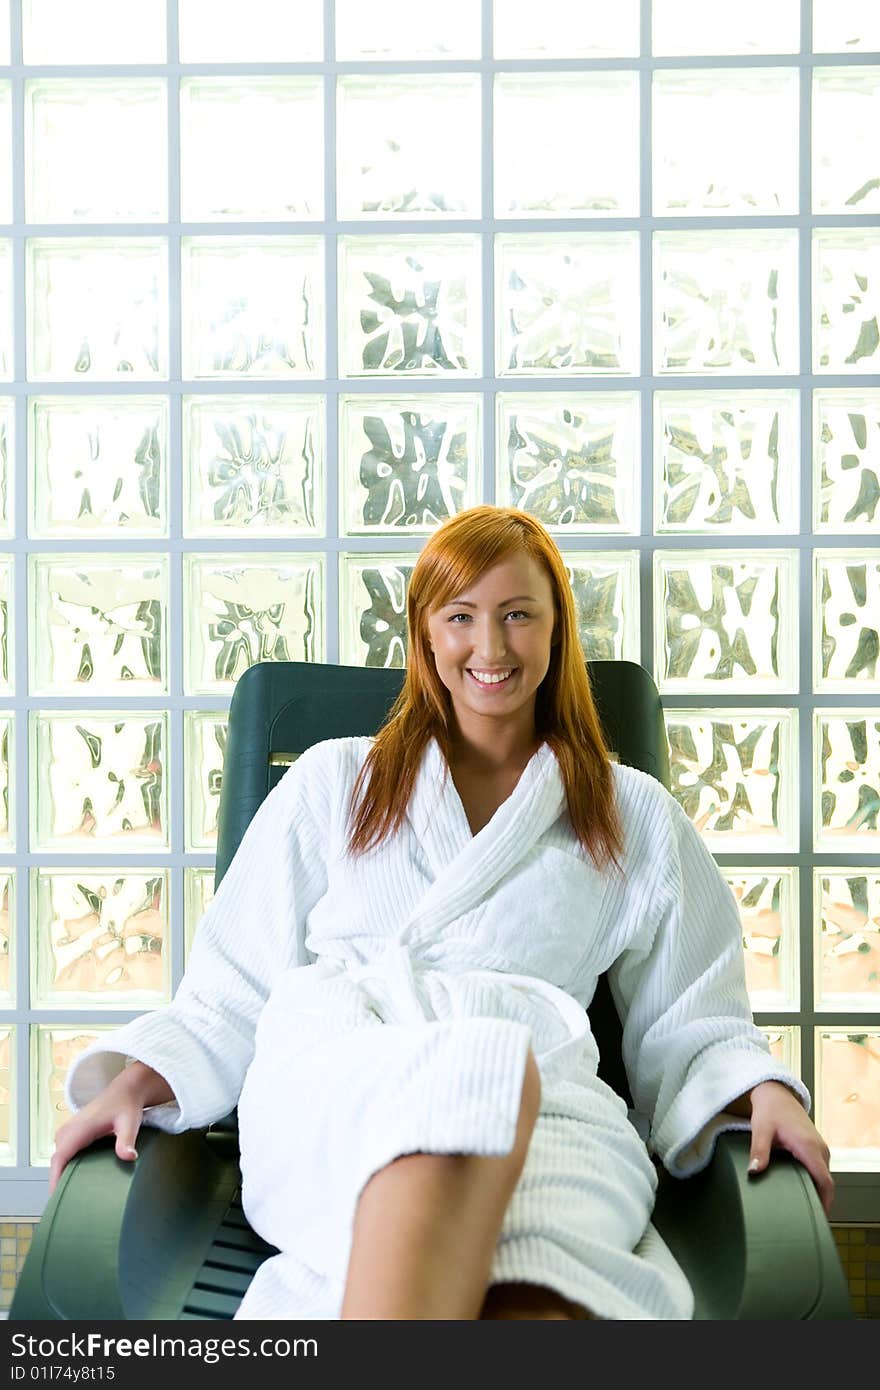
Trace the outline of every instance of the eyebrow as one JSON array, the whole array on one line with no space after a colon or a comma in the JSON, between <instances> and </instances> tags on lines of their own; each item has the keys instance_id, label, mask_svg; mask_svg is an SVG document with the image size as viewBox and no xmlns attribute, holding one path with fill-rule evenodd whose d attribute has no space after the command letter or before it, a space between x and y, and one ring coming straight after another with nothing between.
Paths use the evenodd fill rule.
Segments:
<instances>
[{"instance_id":1,"label":"eyebrow","mask_svg":"<svg viewBox=\"0 0 880 1390\"><path fill-rule=\"evenodd\" d=\"M513 602L524 601L536 603L538 600L532 596L524 595L511 597L498 604L499 609ZM441 606L442 609L451 606L463 606L473 608L477 607L474 603L464 600L454 600Z\"/></svg>"}]
</instances>

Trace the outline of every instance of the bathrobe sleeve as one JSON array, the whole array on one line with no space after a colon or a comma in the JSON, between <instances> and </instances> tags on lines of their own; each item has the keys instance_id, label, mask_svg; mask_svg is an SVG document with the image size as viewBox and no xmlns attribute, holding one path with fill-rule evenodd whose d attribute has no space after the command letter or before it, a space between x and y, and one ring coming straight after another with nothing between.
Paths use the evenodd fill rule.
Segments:
<instances>
[{"instance_id":1,"label":"bathrobe sleeve","mask_svg":"<svg viewBox=\"0 0 880 1390\"><path fill-rule=\"evenodd\" d=\"M197 924L186 970L173 1001L107 1033L83 1051L68 1070L64 1096L72 1113L92 1099L131 1061L139 1060L159 1072L172 1088L176 1100L145 1108L143 1122L172 1133L205 1126L229 1113L236 1105L254 1050L256 1023L276 977L288 967L309 964L312 958L304 946L307 915L326 890L325 846L332 788L332 742L327 741L303 752L257 809L213 899Z\"/></svg>"},{"instance_id":2,"label":"bathrobe sleeve","mask_svg":"<svg viewBox=\"0 0 880 1390\"><path fill-rule=\"evenodd\" d=\"M788 1086L809 1113L811 1095L793 1073L773 1059L766 1036L754 1025L746 984L741 925L736 900L695 827L672 795L663 788L649 851L657 870L648 901L641 897L641 928L609 969L609 985L624 1023L623 1058L636 1110L649 1118L648 1150L658 1156L671 1175L684 1178L704 1169L711 1159L717 1135L724 1130L750 1130L750 1120L723 1112L726 1104L763 1081L776 1080Z\"/></svg>"}]
</instances>

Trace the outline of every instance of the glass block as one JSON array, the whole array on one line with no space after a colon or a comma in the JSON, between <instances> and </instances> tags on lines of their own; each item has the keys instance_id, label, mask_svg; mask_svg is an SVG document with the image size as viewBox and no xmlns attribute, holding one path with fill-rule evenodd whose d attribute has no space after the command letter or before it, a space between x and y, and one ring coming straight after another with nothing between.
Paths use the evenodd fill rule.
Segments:
<instances>
[{"instance_id":1,"label":"glass block","mask_svg":"<svg viewBox=\"0 0 880 1390\"><path fill-rule=\"evenodd\" d=\"M40 868L31 871L32 1003L36 1008L149 1008L170 999L170 870L147 871L127 868L107 869L84 867L77 870Z\"/></svg>"},{"instance_id":2,"label":"glass block","mask_svg":"<svg viewBox=\"0 0 880 1390\"><path fill-rule=\"evenodd\" d=\"M214 868L201 868L185 867L184 872L185 925L185 966L188 959L196 929L214 896L214 882L215 872Z\"/></svg>"},{"instance_id":3,"label":"glass block","mask_svg":"<svg viewBox=\"0 0 880 1390\"><path fill-rule=\"evenodd\" d=\"M851 52L880 51L880 13L875 0L813 0L812 9L813 52Z\"/></svg>"},{"instance_id":4,"label":"glass block","mask_svg":"<svg viewBox=\"0 0 880 1390\"><path fill-rule=\"evenodd\" d=\"M875 213L880 209L880 156L876 134L880 126L880 67L814 68L812 99L812 211L820 214Z\"/></svg>"},{"instance_id":5,"label":"glass block","mask_svg":"<svg viewBox=\"0 0 880 1390\"><path fill-rule=\"evenodd\" d=\"M660 70L653 74L652 108L653 186L653 213L685 215L720 212L735 215L798 213L799 204L798 175L798 127L799 71L794 68Z\"/></svg>"},{"instance_id":6,"label":"glass block","mask_svg":"<svg viewBox=\"0 0 880 1390\"><path fill-rule=\"evenodd\" d=\"M800 0L774 0L770 6L763 0L739 0L735 7L707 5L704 0L652 0L652 52L658 56L693 56L790 53L797 53L800 48Z\"/></svg>"},{"instance_id":7,"label":"glass block","mask_svg":"<svg viewBox=\"0 0 880 1390\"><path fill-rule=\"evenodd\" d=\"M28 65L69 64L131 64L162 63L166 62L166 0L138 0L137 5L121 5L118 0L22 0L23 62Z\"/></svg>"},{"instance_id":8,"label":"glass block","mask_svg":"<svg viewBox=\"0 0 880 1390\"><path fill-rule=\"evenodd\" d=\"M496 217L559 217L599 215L638 216L639 209L639 80L637 72L596 72L582 73L497 73L494 88L494 204ZM573 159L570 140L582 131L604 130L605 139L584 141Z\"/></svg>"},{"instance_id":9,"label":"glass block","mask_svg":"<svg viewBox=\"0 0 880 1390\"><path fill-rule=\"evenodd\" d=\"M15 848L14 807L14 716L10 714L0 714L0 852L13 852Z\"/></svg>"},{"instance_id":10,"label":"glass block","mask_svg":"<svg viewBox=\"0 0 880 1390\"><path fill-rule=\"evenodd\" d=\"M813 231L813 368L815 372L880 373L880 333L878 329L877 295L880 282L880 231L866 226L855 230L826 229Z\"/></svg>"},{"instance_id":11,"label":"glass block","mask_svg":"<svg viewBox=\"0 0 880 1390\"><path fill-rule=\"evenodd\" d=\"M759 868L728 868L720 870L736 901L742 925L747 987L753 1010L798 1009L798 894L797 871L792 868L763 867Z\"/></svg>"},{"instance_id":12,"label":"glass block","mask_svg":"<svg viewBox=\"0 0 880 1390\"><path fill-rule=\"evenodd\" d=\"M0 556L0 695L14 695L14 674L12 668L14 645L12 638L11 625L14 606L13 573L13 560L11 556Z\"/></svg>"},{"instance_id":13,"label":"glass block","mask_svg":"<svg viewBox=\"0 0 880 1390\"><path fill-rule=\"evenodd\" d=\"M818 692L857 693L880 693L880 549L879 545L871 558L862 551L836 549L814 551L814 650L813 689Z\"/></svg>"},{"instance_id":14,"label":"glass block","mask_svg":"<svg viewBox=\"0 0 880 1390\"><path fill-rule=\"evenodd\" d=\"M238 0L178 0L180 60L185 63L320 62L323 57L323 0L296 0L296 5L279 5L277 0L249 0L246 6Z\"/></svg>"},{"instance_id":15,"label":"glass block","mask_svg":"<svg viewBox=\"0 0 880 1390\"><path fill-rule=\"evenodd\" d=\"M92 239L28 239L27 248L28 377L33 380L129 379L144 380L167 377L167 246L164 240L99 237Z\"/></svg>"},{"instance_id":16,"label":"glass block","mask_svg":"<svg viewBox=\"0 0 880 1390\"><path fill-rule=\"evenodd\" d=\"M274 554L252 552L247 554L184 555L184 615L185 689L187 694L230 694L240 675L257 661L324 661L324 556L319 554Z\"/></svg>"},{"instance_id":17,"label":"glass block","mask_svg":"<svg viewBox=\"0 0 880 1390\"><path fill-rule=\"evenodd\" d=\"M221 711L200 711L186 710L184 714L185 738L185 776L184 783L187 806L185 847L187 851L213 850L217 847L218 813L228 733L228 713Z\"/></svg>"},{"instance_id":18,"label":"glass block","mask_svg":"<svg viewBox=\"0 0 880 1390\"><path fill-rule=\"evenodd\" d=\"M406 591L416 557L399 554L369 555L346 553L340 554L340 664L402 669L406 664ZM638 660L640 645L638 617L638 554L608 552L586 553L562 555L573 592L579 636L585 659Z\"/></svg>"},{"instance_id":19,"label":"glass block","mask_svg":"<svg viewBox=\"0 0 880 1390\"><path fill-rule=\"evenodd\" d=\"M39 78L25 83L25 204L27 221L39 223L158 221L167 220L168 195L167 153L168 145L166 80L129 77L125 79Z\"/></svg>"},{"instance_id":20,"label":"glass block","mask_svg":"<svg viewBox=\"0 0 880 1390\"><path fill-rule=\"evenodd\" d=\"M29 596L31 631L43 633L44 640L31 644L31 695L154 695L168 691L168 557L160 554L72 555L53 553L29 556Z\"/></svg>"},{"instance_id":21,"label":"glass block","mask_svg":"<svg viewBox=\"0 0 880 1390\"><path fill-rule=\"evenodd\" d=\"M184 533L191 536L320 535L326 531L326 455L323 396L293 395L183 397L183 451Z\"/></svg>"},{"instance_id":22,"label":"glass block","mask_svg":"<svg viewBox=\"0 0 880 1390\"><path fill-rule=\"evenodd\" d=\"M337 138L338 216L343 219L385 219L398 215L407 218L477 217L481 210L481 80L479 74L421 74L388 76L339 76L337 84Z\"/></svg>"},{"instance_id":23,"label":"glass block","mask_svg":"<svg viewBox=\"0 0 880 1390\"><path fill-rule=\"evenodd\" d=\"M15 462L14 434L15 405L12 397L0 397L0 538L12 538L15 529L14 520L15 515L14 502Z\"/></svg>"},{"instance_id":24,"label":"glass block","mask_svg":"<svg viewBox=\"0 0 880 1390\"><path fill-rule=\"evenodd\" d=\"M64 1087L67 1073L77 1056L109 1029L111 1025L62 1027L49 1024L31 1026L31 1146L30 1161L32 1166L49 1166L54 1148L57 1130L72 1116L64 1100Z\"/></svg>"},{"instance_id":25,"label":"glass block","mask_svg":"<svg viewBox=\"0 0 880 1390\"><path fill-rule=\"evenodd\" d=\"M13 377L13 331L12 284L12 243L8 238L0 239L0 380L11 381Z\"/></svg>"},{"instance_id":26,"label":"glass block","mask_svg":"<svg viewBox=\"0 0 880 1390\"><path fill-rule=\"evenodd\" d=\"M394 554L339 554L339 580L340 664L384 668L404 668L406 663L407 623L406 591L418 555Z\"/></svg>"},{"instance_id":27,"label":"glass block","mask_svg":"<svg viewBox=\"0 0 880 1390\"><path fill-rule=\"evenodd\" d=\"M875 708L814 710L814 850L845 853L880 853L880 707Z\"/></svg>"},{"instance_id":28,"label":"glass block","mask_svg":"<svg viewBox=\"0 0 880 1390\"><path fill-rule=\"evenodd\" d=\"M322 376L324 368L324 329L323 242L318 237L218 237L181 239L183 375L190 378L266 376L292 378Z\"/></svg>"},{"instance_id":29,"label":"glass block","mask_svg":"<svg viewBox=\"0 0 880 1390\"><path fill-rule=\"evenodd\" d=\"M640 529L640 402L637 393L606 393L590 392L561 394L531 392L520 395L500 393L496 396L497 412L497 505L520 508L537 518L546 528L572 534L638 534Z\"/></svg>"},{"instance_id":30,"label":"glass block","mask_svg":"<svg viewBox=\"0 0 880 1390\"><path fill-rule=\"evenodd\" d=\"M0 1166L14 1166L16 1162L15 1110L15 1061L14 1056L15 1030L10 1027L0 1028Z\"/></svg>"},{"instance_id":31,"label":"glass block","mask_svg":"<svg viewBox=\"0 0 880 1390\"><path fill-rule=\"evenodd\" d=\"M344 376L388 375L392 373L432 376L441 371L474 377L480 372L481 338L480 240L478 236L431 236L339 237L340 374Z\"/></svg>"},{"instance_id":32,"label":"glass block","mask_svg":"<svg viewBox=\"0 0 880 1390\"><path fill-rule=\"evenodd\" d=\"M181 217L186 221L252 221L315 220L323 215L323 81L321 77L224 77L183 78L180 91Z\"/></svg>"},{"instance_id":33,"label":"glass block","mask_svg":"<svg viewBox=\"0 0 880 1390\"><path fill-rule=\"evenodd\" d=\"M15 910L15 877L13 871L0 871L0 1007L13 1007L15 1000L15 957L14 934Z\"/></svg>"},{"instance_id":34,"label":"glass block","mask_svg":"<svg viewBox=\"0 0 880 1390\"><path fill-rule=\"evenodd\" d=\"M655 679L660 693L795 693L798 688L798 551L754 550L716 551L654 551Z\"/></svg>"},{"instance_id":35,"label":"glass block","mask_svg":"<svg viewBox=\"0 0 880 1390\"><path fill-rule=\"evenodd\" d=\"M408 0L375 0L369 7L360 0L335 0L336 57L339 61L418 59L478 59L481 55L481 9L470 0L447 0L438 11L414 5Z\"/></svg>"},{"instance_id":36,"label":"glass block","mask_svg":"<svg viewBox=\"0 0 880 1390\"><path fill-rule=\"evenodd\" d=\"M814 921L815 998L816 1008L877 1011L880 1007L880 868L848 866L835 868L814 869Z\"/></svg>"},{"instance_id":37,"label":"glass block","mask_svg":"<svg viewBox=\"0 0 880 1390\"><path fill-rule=\"evenodd\" d=\"M480 502L481 474L481 397L427 393L422 395L348 396L340 397L340 532L345 535L413 533L428 534L449 517Z\"/></svg>"},{"instance_id":38,"label":"glass block","mask_svg":"<svg viewBox=\"0 0 880 1390\"><path fill-rule=\"evenodd\" d=\"M44 711L31 713L31 850L36 851L160 851L169 849L168 790L166 763L168 711L147 712L129 709L121 713Z\"/></svg>"},{"instance_id":39,"label":"glass block","mask_svg":"<svg viewBox=\"0 0 880 1390\"><path fill-rule=\"evenodd\" d=\"M603 0L580 0L576 6L569 0L544 0L537 6L530 0L494 0L493 17L494 57L504 59L637 57L640 51L638 0L619 0L611 7Z\"/></svg>"},{"instance_id":40,"label":"glass block","mask_svg":"<svg viewBox=\"0 0 880 1390\"><path fill-rule=\"evenodd\" d=\"M784 1027L762 1027L761 1030L768 1041L773 1059L785 1067L797 1077L802 1080L800 1061L800 1028L796 1025Z\"/></svg>"},{"instance_id":41,"label":"glass block","mask_svg":"<svg viewBox=\"0 0 880 1390\"><path fill-rule=\"evenodd\" d=\"M29 404L30 535L42 538L111 538L121 533L127 538L158 538L168 535L168 400L158 397L104 396L32 397Z\"/></svg>"},{"instance_id":42,"label":"glass block","mask_svg":"<svg viewBox=\"0 0 880 1390\"><path fill-rule=\"evenodd\" d=\"M799 428L797 391L726 392L654 392L654 449L655 453L654 528L657 533L707 535L797 533L799 510Z\"/></svg>"},{"instance_id":43,"label":"glass block","mask_svg":"<svg viewBox=\"0 0 880 1390\"><path fill-rule=\"evenodd\" d=\"M495 237L496 291L496 351L498 376L563 374L567 376L636 373L639 369L639 248L637 232L597 233L499 234Z\"/></svg>"},{"instance_id":44,"label":"glass block","mask_svg":"<svg viewBox=\"0 0 880 1390\"><path fill-rule=\"evenodd\" d=\"M670 749L671 790L712 853L762 853L798 850L799 775L797 753L798 712L793 709L765 709L685 710L668 708L663 712Z\"/></svg>"},{"instance_id":45,"label":"glass block","mask_svg":"<svg viewBox=\"0 0 880 1390\"><path fill-rule=\"evenodd\" d=\"M12 200L12 169L11 165L13 144L12 133L11 83L3 80L0 84L0 223L11 223L13 219ZM2 29L2 10L0 10L0 48L5 40L8 44L8 4L6 10L6 29ZM9 63L9 58L0 58L0 62Z\"/></svg>"},{"instance_id":46,"label":"glass block","mask_svg":"<svg viewBox=\"0 0 880 1390\"><path fill-rule=\"evenodd\" d=\"M638 663L640 656L639 552L568 552L562 549L561 553L573 594L580 645L586 660L626 660Z\"/></svg>"},{"instance_id":47,"label":"glass block","mask_svg":"<svg viewBox=\"0 0 880 1390\"><path fill-rule=\"evenodd\" d=\"M654 360L656 373L796 374L799 368L797 230L720 229L708 231L670 231L653 233L654 257Z\"/></svg>"},{"instance_id":48,"label":"glass block","mask_svg":"<svg viewBox=\"0 0 880 1390\"><path fill-rule=\"evenodd\" d=\"M880 526L880 391L864 389L857 392L818 390L813 393L813 469L814 529L820 533L862 533L875 537Z\"/></svg>"},{"instance_id":49,"label":"glass block","mask_svg":"<svg viewBox=\"0 0 880 1390\"><path fill-rule=\"evenodd\" d=\"M831 1170L874 1171L880 1163L880 1028L863 1028L851 1024L843 1027L816 1028L816 1126L831 1150Z\"/></svg>"}]
</instances>

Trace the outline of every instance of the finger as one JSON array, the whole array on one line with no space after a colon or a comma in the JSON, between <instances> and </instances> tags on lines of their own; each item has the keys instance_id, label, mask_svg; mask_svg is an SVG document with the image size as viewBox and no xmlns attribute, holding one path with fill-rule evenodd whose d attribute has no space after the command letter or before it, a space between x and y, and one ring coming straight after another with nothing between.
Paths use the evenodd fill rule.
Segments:
<instances>
[{"instance_id":1,"label":"finger","mask_svg":"<svg viewBox=\"0 0 880 1390\"><path fill-rule=\"evenodd\" d=\"M56 1149L52 1156L50 1161L49 1184L49 1196L53 1193L57 1185L66 1164L66 1158Z\"/></svg>"},{"instance_id":2,"label":"finger","mask_svg":"<svg viewBox=\"0 0 880 1390\"><path fill-rule=\"evenodd\" d=\"M765 1170L769 1162L773 1136L773 1130L753 1123L751 1134L750 1157L748 1172L752 1175Z\"/></svg>"},{"instance_id":3,"label":"finger","mask_svg":"<svg viewBox=\"0 0 880 1390\"><path fill-rule=\"evenodd\" d=\"M835 1184L829 1168L830 1152L824 1144L818 1149L812 1144L793 1143L789 1149L795 1158L808 1172L818 1192L826 1217L830 1217L831 1210L834 1202Z\"/></svg>"},{"instance_id":4,"label":"finger","mask_svg":"<svg viewBox=\"0 0 880 1390\"><path fill-rule=\"evenodd\" d=\"M53 1190L69 1158L68 1145L62 1140L56 1140L56 1145L50 1160L50 1192Z\"/></svg>"},{"instance_id":5,"label":"finger","mask_svg":"<svg viewBox=\"0 0 880 1390\"><path fill-rule=\"evenodd\" d=\"M56 1137L56 1145L50 1160L50 1170L49 1195L53 1193L68 1162L75 1148L65 1136L59 1133Z\"/></svg>"},{"instance_id":6,"label":"finger","mask_svg":"<svg viewBox=\"0 0 880 1390\"><path fill-rule=\"evenodd\" d=\"M818 1160L813 1166L807 1165L819 1194L826 1217L830 1219L835 1193L835 1183L827 1167Z\"/></svg>"},{"instance_id":7,"label":"finger","mask_svg":"<svg viewBox=\"0 0 880 1390\"><path fill-rule=\"evenodd\" d=\"M135 1142L140 1126L141 1111L136 1113L126 1113L117 1120L115 1131L116 1135L116 1144L115 1151L118 1158L128 1161L134 1161L138 1156L135 1146Z\"/></svg>"}]
</instances>

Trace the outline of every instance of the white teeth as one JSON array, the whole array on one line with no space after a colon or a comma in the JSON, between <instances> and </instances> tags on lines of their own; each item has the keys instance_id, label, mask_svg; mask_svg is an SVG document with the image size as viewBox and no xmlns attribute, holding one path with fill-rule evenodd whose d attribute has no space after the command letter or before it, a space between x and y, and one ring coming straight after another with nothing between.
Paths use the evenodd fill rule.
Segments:
<instances>
[{"instance_id":1,"label":"white teeth","mask_svg":"<svg viewBox=\"0 0 880 1390\"><path fill-rule=\"evenodd\" d=\"M481 675L473 671L469 673L482 684L497 684L503 682L513 673L510 669L505 675Z\"/></svg>"}]
</instances>

